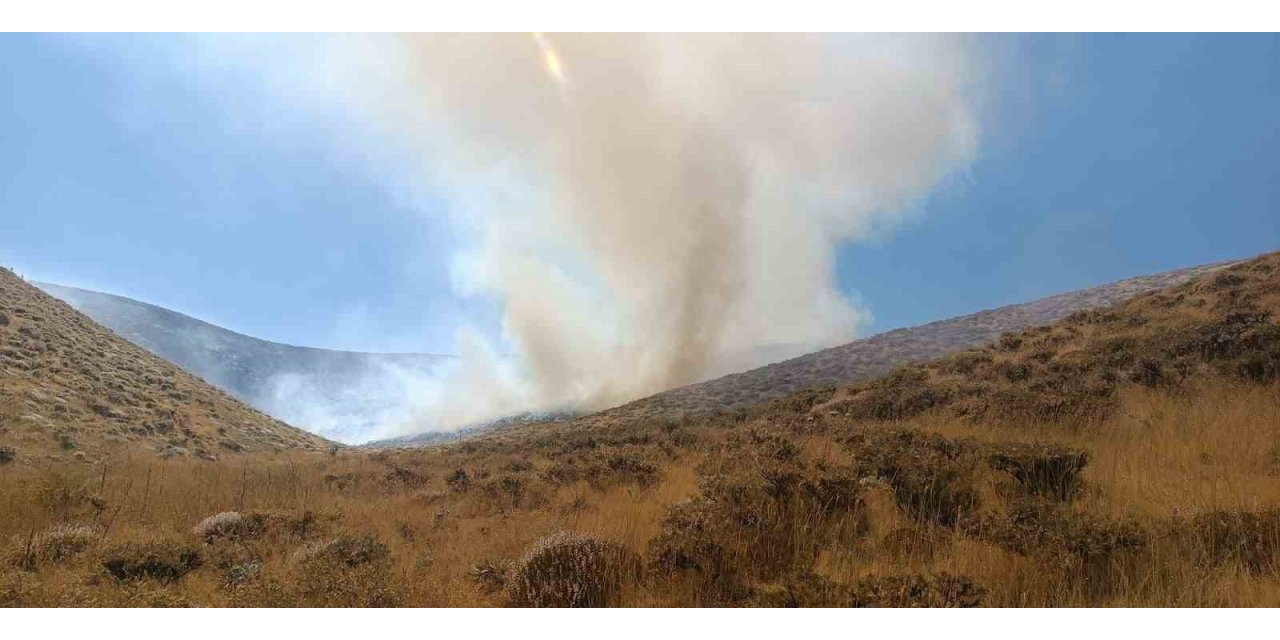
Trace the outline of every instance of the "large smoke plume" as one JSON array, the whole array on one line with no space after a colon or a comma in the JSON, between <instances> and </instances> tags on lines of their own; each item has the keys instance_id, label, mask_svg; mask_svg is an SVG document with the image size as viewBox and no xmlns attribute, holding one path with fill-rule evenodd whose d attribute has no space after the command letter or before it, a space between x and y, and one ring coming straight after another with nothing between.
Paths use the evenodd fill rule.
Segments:
<instances>
[{"instance_id":1,"label":"large smoke plume","mask_svg":"<svg viewBox=\"0 0 1280 640\"><path fill-rule=\"evenodd\" d=\"M835 287L835 248L899 222L917 201L949 174L965 167L975 154L978 68L974 42L947 36L511 35L415 35L398 40L407 60L413 108L398 110L423 140L430 173L451 191L459 223L476 242L454 263L463 292L495 296L503 306L503 331L516 360L507 362L482 343L465 346L461 367L437 395L424 401L414 430L437 429L522 411L600 408L701 379L724 369L853 339L868 317Z\"/></svg>"}]
</instances>

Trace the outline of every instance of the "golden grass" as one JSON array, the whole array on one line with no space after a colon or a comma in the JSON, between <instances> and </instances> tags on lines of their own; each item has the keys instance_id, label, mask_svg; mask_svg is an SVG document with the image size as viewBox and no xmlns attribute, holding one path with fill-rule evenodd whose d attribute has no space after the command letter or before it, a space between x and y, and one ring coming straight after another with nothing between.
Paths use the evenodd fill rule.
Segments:
<instances>
[{"instance_id":1,"label":"golden grass","mask_svg":"<svg viewBox=\"0 0 1280 640\"><path fill-rule=\"evenodd\" d=\"M595 453L574 444L523 446L521 438L412 451L260 456L213 463L159 461L146 456L113 460L104 465L37 468L5 467L0 473L0 535L7 547L0 579L0 602L11 605L247 605L370 604L354 592L379 587L392 595L380 604L423 606L486 606L503 604L502 594L482 594L471 575L472 566L487 559L500 566L549 533L563 529L618 542L642 555L659 536L669 507L699 494L700 463L719 447L724 434L768 425L762 420L742 425L690 422L679 429L707 434L662 460L657 483L575 481L558 486L539 478L552 464L636 445L599 445ZM944 526L918 523L900 511L886 487L869 488L862 498L866 527L845 526L815 543L818 527L794 526L789 544L822 547L810 570L845 585L875 575L945 572L969 576L987 589L986 605L1280 606L1280 581L1271 571L1250 571L1236 562L1208 567L1175 540L1159 535L1169 523L1214 510L1251 511L1280 508L1280 395L1275 387L1216 380L1175 392L1125 387L1117 414L1083 428L1064 423L980 425L934 412L893 425L986 442L1049 441L1085 449L1091 454L1083 491L1070 509L1111 519L1134 518L1154 536L1144 551L1110 566L1103 586ZM390 552L384 567L333 588L346 599L325 599L298 587L311 571L298 558L309 546L341 536L372 536ZM114 545L124 542L165 541L203 548L204 565L178 581L119 582L105 575L100 563ZM256 512L296 519L309 510L319 517L312 533L297 535L276 531L253 540L205 545L190 529L203 518L223 511ZM41 533L65 523L93 525L98 539L75 558L21 563ZM695 580L655 576L628 589L624 605L687 605L707 602ZM842 428L879 428L837 422L829 429L799 438L799 459L832 467L856 462L839 441ZM1000 509L1007 496L999 473L988 470L978 480L984 510ZM245 585L226 585L228 567L245 558L261 563L260 573ZM446 478L460 467L477 478L465 492L451 489ZM507 478L522 482L519 499L499 489ZM424 482L393 480L395 468L409 470ZM343 580L348 568L324 568ZM758 549L761 558L778 550Z\"/></svg>"}]
</instances>

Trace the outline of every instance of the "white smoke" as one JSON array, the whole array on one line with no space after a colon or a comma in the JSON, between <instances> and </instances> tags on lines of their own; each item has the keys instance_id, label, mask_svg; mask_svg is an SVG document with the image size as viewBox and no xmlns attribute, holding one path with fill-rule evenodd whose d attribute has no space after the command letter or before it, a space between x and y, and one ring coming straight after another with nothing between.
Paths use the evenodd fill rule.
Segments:
<instances>
[{"instance_id":1,"label":"white smoke","mask_svg":"<svg viewBox=\"0 0 1280 640\"><path fill-rule=\"evenodd\" d=\"M407 79L415 104L406 127L421 134L430 174L449 188L476 245L456 262L459 282L465 292L496 296L504 306L503 329L517 359L502 370L494 357L475 359L404 429L432 430L525 410L596 409L702 379L726 363L751 364L751 354L782 344L793 354L852 340L868 318L834 286L835 247L901 221L914 204L949 174L966 167L976 153L980 63L973 41L950 36L537 35L416 35L399 40L413 77Z\"/></svg>"},{"instance_id":2,"label":"white smoke","mask_svg":"<svg viewBox=\"0 0 1280 640\"><path fill-rule=\"evenodd\" d=\"M501 308L502 340L492 345L479 329L461 332L458 359L441 378L399 385L418 396L413 412L398 412L378 436L447 429L518 413L602 408L714 375L849 341L865 327L870 317L835 285L836 248L900 225L928 192L972 163L978 145L978 111L985 79L983 46L972 38L943 35L506 35L314 36L300 39L196 38L193 67L222 84L252 68L276 104L264 114L317 112L317 120L353 139L381 140L351 153L385 176L391 192L405 201L442 190L450 195L450 236L463 244L451 261L457 295L495 301ZM401 145L415 149L413 164L379 148ZM280 393L297 396L286 380Z\"/></svg>"}]
</instances>

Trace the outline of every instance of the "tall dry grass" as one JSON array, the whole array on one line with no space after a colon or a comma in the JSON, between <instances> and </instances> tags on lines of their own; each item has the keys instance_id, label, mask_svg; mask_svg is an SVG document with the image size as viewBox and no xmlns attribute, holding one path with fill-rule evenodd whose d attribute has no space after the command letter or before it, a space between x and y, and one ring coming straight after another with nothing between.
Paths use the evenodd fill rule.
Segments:
<instances>
[{"instance_id":1,"label":"tall dry grass","mask_svg":"<svg viewBox=\"0 0 1280 640\"><path fill-rule=\"evenodd\" d=\"M1201 514L1280 510L1280 394L1275 386L1216 379L1174 391L1124 387L1118 411L1100 422L975 422L934 412L884 426L832 417L809 432L779 432L765 417L738 423L712 419L635 427L628 442L589 433L515 437L415 451L259 456L213 463L173 462L125 456L97 466L5 467L0 473L0 538L5 542L0 601L8 605L419 606L484 606L505 604L501 576L539 539L561 530L616 542L651 562L673 506L704 495L719 469L742 473L749 484L780 464L793 465L820 482L860 463L846 441L848 433L889 428L939 434L950 441L984 443L1049 442L1089 452L1082 489L1064 509L1108 522L1133 521L1146 537L1141 548L1107 557L1101 569L1053 564L1068 556L1015 552L956 525L921 520L902 508L889 486L862 482L856 502L834 511L815 501L781 502L768 497L745 497L741 506L775 528L723 530L715 540L728 548L742 589L717 601L705 580L687 572L648 571L622 594L623 605L831 603L830 599L808 601L795 576L804 574L839 585L858 585L878 576L965 575L986 590L983 604L999 606L1280 606L1275 557L1258 564L1232 556L1214 559L1216 540L1194 535ZM104 569L104 561L137 550L120 545L154 543L198 550L202 564L179 579L117 580ZM972 518L1008 511L1017 499L1006 474L980 467L973 484L980 503ZM192 528L208 516L229 511L261 517L261 531L209 544ZM44 553L57 543L49 533L73 524L91 533L81 549ZM595 469L589 478L552 482L555 468ZM495 575L489 589L479 576L487 564ZM653 479L634 472L652 463Z\"/></svg>"}]
</instances>

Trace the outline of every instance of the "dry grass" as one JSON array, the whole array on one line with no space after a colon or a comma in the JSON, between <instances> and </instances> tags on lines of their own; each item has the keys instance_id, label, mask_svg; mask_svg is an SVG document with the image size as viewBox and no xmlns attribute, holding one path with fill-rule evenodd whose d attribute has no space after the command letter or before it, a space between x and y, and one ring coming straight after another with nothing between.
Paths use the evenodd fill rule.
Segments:
<instances>
[{"instance_id":1,"label":"dry grass","mask_svg":"<svg viewBox=\"0 0 1280 640\"><path fill-rule=\"evenodd\" d=\"M44 465L73 460L92 463L128 447L160 457L190 457L209 460L243 451L256 453L294 449L325 450L333 444L264 415L192 375L120 337L1 267L0 272L0 389L0 464Z\"/></svg>"},{"instance_id":2,"label":"dry grass","mask_svg":"<svg viewBox=\"0 0 1280 640\"><path fill-rule=\"evenodd\" d=\"M141 458L114 461L105 467L7 468L0 480L0 535L7 547L0 579L0 601L12 605L343 605L490 606L509 602L501 585L538 539L562 530L617 544L646 560L646 570L607 603L629 605L908 604L912 593L926 606L971 601L975 592L940 575L970 580L986 605L1280 605L1273 536L1280 535L1280 519L1208 528L1195 520L1203 514L1265 513L1280 508L1280 395L1275 387L1216 380L1176 394L1133 385L1122 390L1121 412L1086 429L1051 423L993 427L935 413L885 427L833 419L819 433L799 434L773 429L767 421L689 423L672 432L652 426L653 445L599 443L586 451L577 438L535 439L521 452L506 442L398 452L350 452L197 464ZM868 481L848 436L869 433L935 433L946 442L979 452L988 443L1049 442L1090 452L1081 490L1052 519L1035 520L1028 548L1014 548L993 533L964 524L1000 516L1027 499L1011 474L984 465L981 455L956 458L978 503L949 518L922 517L890 482ZM556 484L542 474L567 457L609 457L618 448L664 456L657 481L646 486L631 480ZM1134 522L1142 542L1134 548L1111 549L1096 540L1096 527ZM657 552L673 533L700 568L656 562ZM110 561L149 553L160 558L156 569L113 570ZM703 433L694 446L656 453L686 429ZM694 506L705 532L668 516ZM466 489L451 487L447 478L459 467L475 478ZM500 587L486 589L475 570L488 563ZM420 484L401 482L395 469L412 469L428 478ZM901 460L924 460L915 472L928 474L937 464L908 450ZM178 560L192 549L199 563Z\"/></svg>"},{"instance_id":3,"label":"dry grass","mask_svg":"<svg viewBox=\"0 0 1280 640\"><path fill-rule=\"evenodd\" d=\"M607 415L554 424L529 425L446 446L408 450L259 453L211 462L122 454L91 464L17 461L0 467L0 604L27 606L500 606L504 605L747 606L1280 606L1280 267L1274 254L1117 307L1009 336L996 344L848 388L797 394L749 411L698 418L622 420Z\"/></svg>"}]
</instances>

